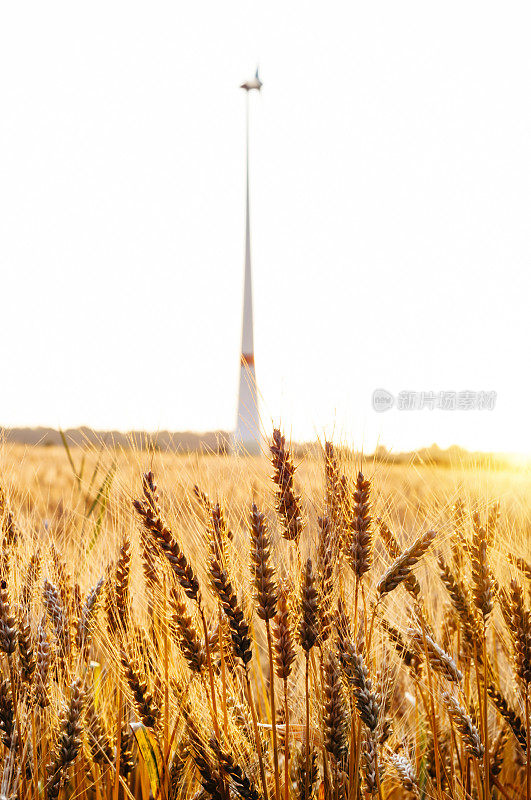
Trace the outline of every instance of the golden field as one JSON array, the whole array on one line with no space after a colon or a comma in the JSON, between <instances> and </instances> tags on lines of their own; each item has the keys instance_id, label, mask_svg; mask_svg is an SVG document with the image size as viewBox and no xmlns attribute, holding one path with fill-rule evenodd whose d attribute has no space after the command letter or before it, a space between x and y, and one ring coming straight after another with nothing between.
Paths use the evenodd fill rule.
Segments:
<instances>
[{"instance_id":1,"label":"golden field","mask_svg":"<svg viewBox=\"0 0 531 800\"><path fill-rule=\"evenodd\" d=\"M3 749L0 793L6 797L189 798L220 800L356 800L360 798L531 798L531 775L526 762L530 734L531 630L530 595L531 470L525 465L502 469L456 468L365 460L341 448L295 457L278 434L271 454L253 457L4 445L0 450L2 577L0 592L0 735Z\"/></svg>"}]
</instances>

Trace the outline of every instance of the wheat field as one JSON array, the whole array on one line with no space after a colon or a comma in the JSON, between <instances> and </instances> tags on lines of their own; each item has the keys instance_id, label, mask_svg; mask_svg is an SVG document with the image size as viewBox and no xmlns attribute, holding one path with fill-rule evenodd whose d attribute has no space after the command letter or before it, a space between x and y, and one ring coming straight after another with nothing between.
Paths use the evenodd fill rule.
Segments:
<instances>
[{"instance_id":1,"label":"wheat field","mask_svg":"<svg viewBox=\"0 0 531 800\"><path fill-rule=\"evenodd\" d=\"M448 799L531 798L530 725L531 641L531 471L525 466L497 470L389 464L373 461L326 442L320 450L296 457L280 431L275 431L261 458L86 448L28 448L4 444L0 450L0 533L2 540L0 599L0 736L2 743L0 795L6 798L246 800L338 800L418 798Z\"/></svg>"}]
</instances>

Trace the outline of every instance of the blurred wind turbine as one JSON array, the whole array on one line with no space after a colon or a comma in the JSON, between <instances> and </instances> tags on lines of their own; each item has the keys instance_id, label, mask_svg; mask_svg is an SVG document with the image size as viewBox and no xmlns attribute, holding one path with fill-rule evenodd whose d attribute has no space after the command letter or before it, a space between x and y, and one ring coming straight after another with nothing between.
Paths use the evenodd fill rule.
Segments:
<instances>
[{"instance_id":1,"label":"blurred wind turbine","mask_svg":"<svg viewBox=\"0 0 531 800\"><path fill-rule=\"evenodd\" d=\"M242 330L240 367L240 377L237 421L234 436L234 447L238 450L244 450L248 452L258 452L260 445L260 426L254 354L253 317L250 230L249 175L249 93L254 90L260 92L262 85L257 68L254 78L242 83L240 87L246 91L246 217L245 240L245 265Z\"/></svg>"}]
</instances>

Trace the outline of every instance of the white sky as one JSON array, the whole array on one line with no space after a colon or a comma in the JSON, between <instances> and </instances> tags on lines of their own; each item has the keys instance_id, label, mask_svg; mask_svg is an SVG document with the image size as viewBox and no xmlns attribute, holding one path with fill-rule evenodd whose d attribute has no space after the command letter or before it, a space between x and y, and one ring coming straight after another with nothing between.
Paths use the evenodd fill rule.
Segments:
<instances>
[{"instance_id":1,"label":"white sky","mask_svg":"<svg viewBox=\"0 0 531 800\"><path fill-rule=\"evenodd\" d=\"M379 441L395 450L428 443L531 452L529 352L530 338L531 92L530 6L524 2L313 2L79 3L4 3L0 12L0 346L3 365L0 424L193 429L233 428L236 410L244 243L244 94L237 86L260 64L264 92L252 98L252 217L256 360L264 421L279 420L297 438L334 431L369 450ZM495 412L372 412L371 395L376 386L392 390L497 390Z\"/></svg>"}]
</instances>

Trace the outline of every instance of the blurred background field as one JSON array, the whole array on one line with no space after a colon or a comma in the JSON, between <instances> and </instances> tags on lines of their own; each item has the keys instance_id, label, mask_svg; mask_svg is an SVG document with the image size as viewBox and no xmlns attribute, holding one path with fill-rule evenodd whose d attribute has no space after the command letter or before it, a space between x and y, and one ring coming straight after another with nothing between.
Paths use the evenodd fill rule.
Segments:
<instances>
[{"instance_id":1,"label":"blurred background field","mask_svg":"<svg viewBox=\"0 0 531 800\"><path fill-rule=\"evenodd\" d=\"M194 535L194 512L193 489L196 484L213 499L222 503L233 527L245 527L251 501L269 507L274 496L268 456L244 457L196 451L183 454L131 447L84 446L32 446L5 443L0 449L0 477L18 514L38 536L52 530L55 536L83 548L101 538L119 540L132 521L131 499L139 493L141 473L150 467L154 470L185 537ZM387 517L407 535L412 535L417 527L428 523L444 530L456 499L461 499L472 514L497 501L503 509L505 523L513 530L515 544L531 530L531 463L483 458L483 464L471 463L465 451L458 451L456 464L434 459L433 452L400 455L393 463L393 457L385 453L376 458L342 450L345 473L353 481L360 467L372 482L376 514ZM297 451L297 483L311 527L315 527L316 516L323 513L324 472L321 446L316 445Z\"/></svg>"}]
</instances>

